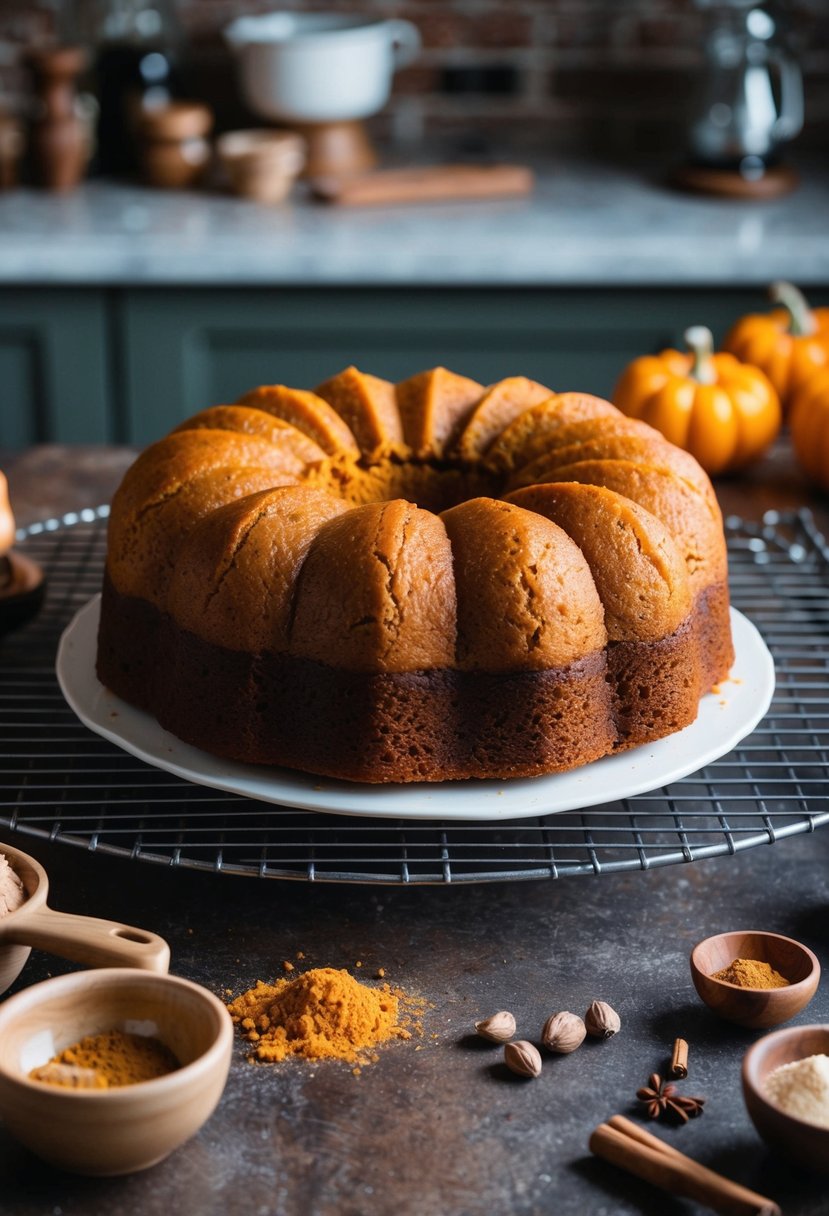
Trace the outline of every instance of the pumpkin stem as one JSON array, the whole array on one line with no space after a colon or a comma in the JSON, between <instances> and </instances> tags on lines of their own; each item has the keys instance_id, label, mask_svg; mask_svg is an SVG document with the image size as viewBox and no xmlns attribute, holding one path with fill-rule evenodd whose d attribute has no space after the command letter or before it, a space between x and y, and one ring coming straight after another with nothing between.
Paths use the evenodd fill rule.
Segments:
<instances>
[{"instance_id":1,"label":"pumpkin stem","mask_svg":"<svg viewBox=\"0 0 829 1216\"><path fill-rule=\"evenodd\" d=\"M704 326L692 326L684 332L684 341L693 355L693 362L690 372L690 376L702 384L712 384L716 379L716 374L711 360L714 348L714 342L711 330Z\"/></svg>"},{"instance_id":2,"label":"pumpkin stem","mask_svg":"<svg viewBox=\"0 0 829 1216\"><path fill-rule=\"evenodd\" d=\"M817 328L815 319L802 292L794 285L785 281L779 281L772 284L769 289L769 296L772 301L781 305L786 309L789 315L788 325L791 336L807 336L813 334Z\"/></svg>"}]
</instances>

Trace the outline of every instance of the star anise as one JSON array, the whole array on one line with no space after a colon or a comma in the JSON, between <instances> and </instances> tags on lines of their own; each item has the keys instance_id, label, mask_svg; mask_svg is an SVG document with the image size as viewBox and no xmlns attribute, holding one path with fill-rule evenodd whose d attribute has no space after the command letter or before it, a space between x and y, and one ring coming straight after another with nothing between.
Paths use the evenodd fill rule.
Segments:
<instances>
[{"instance_id":1,"label":"star anise","mask_svg":"<svg viewBox=\"0 0 829 1216\"><path fill-rule=\"evenodd\" d=\"M682 1123L687 1123L689 1119L703 1114L704 1098L690 1097L679 1094L675 1085L670 1082L664 1082L658 1073L650 1076L648 1085L637 1090L637 1099L645 1105L649 1118L654 1119L667 1115Z\"/></svg>"}]
</instances>

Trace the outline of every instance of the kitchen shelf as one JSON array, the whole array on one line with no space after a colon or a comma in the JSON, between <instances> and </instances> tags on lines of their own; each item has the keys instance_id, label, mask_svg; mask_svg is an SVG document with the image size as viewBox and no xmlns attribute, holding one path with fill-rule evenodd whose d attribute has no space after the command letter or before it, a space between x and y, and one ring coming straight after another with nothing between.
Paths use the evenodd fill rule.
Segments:
<instances>
[{"instance_id":1,"label":"kitchen shelf","mask_svg":"<svg viewBox=\"0 0 829 1216\"><path fill-rule=\"evenodd\" d=\"M159 865L264 878L405 885L527 880L638 870L731 855L829 825L826 772L829 759L829 549L808 511L768 513L758 522L727 518L732 603L756 623L774 657L778 684L770 710L755 731L727 756L660 790L577 812L495 824L364 820L296 811L206 790L144 765L86 729L63 701L53 669L59 635L77 610L100 589L105 553L107 507L97 507L36 523L18 534L19 547L45 568L49 587L44 605L35 621L5 639L0 651L0 825L14 833Z\"/></svg>"}]
</instances>

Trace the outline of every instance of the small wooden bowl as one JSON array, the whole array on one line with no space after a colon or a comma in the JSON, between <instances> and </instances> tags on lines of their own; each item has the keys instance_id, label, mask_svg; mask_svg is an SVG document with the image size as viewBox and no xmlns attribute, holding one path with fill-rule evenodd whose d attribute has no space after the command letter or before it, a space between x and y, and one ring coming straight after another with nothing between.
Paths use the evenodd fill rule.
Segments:
<instances>
[{"instance_id":1,"label":"small wooden bowl","mask_svg":"<svg viewBox=\"0 0 829 1216\"><path fill-rule=\"evenodd\" d=\"M819 1127L787 1114L769 1100L765 1093L765 1082L770 1072L780 1066L817 1054L829 1054L829 1025L811 1025L786 1028L766 1036L753 1045L745 1055L742 1068L743 1095L748 1113L756 1129L769 1148L779 1152L798 1164L829 1175L829 1129Z\"/></svg>"},{"instance_id":2,"label":"small wooden bowl","mask_svg":"<svg viewBox=\"0 0 829 1216\"><path fill-rule=\"evenodd\" d=\"M820 979L820 965L814 953L796 940L766 931L734 931L707 938L694 947L690 957L691 974L697 993L706 1005L724 1019L751 1029L769 1028L785 1022L804 1009L814 995ZM767 963L791 982L787 987L775 989L748 989L713 978L714 973L726 967L736 958L745 958Z\"/></svg>"},{"instance_id":3,"label":"small wooden bowl","mask_svg":"<svg viewBox=\"0 0 829 1216\"><path fill-rule=\"evenodd\" d=\"M305 143L295 132L254 129L230 132L220 136L216 143L217 154L233 192L266 204L278 203L286 198L305 162Z\"/></svg>"},{"instance_id":4,"label":"small wooden bowl","mask_svg":"<svg viewBox=\"0 0 829 1216\"><path fill-rule=\"evenodd\" d=\"M160 1161L197 1132L216 1107L224 1089L232 1053L233 1029L229 1014L219 999L200 986L178 977L126 969L75 972L37 984L15 995L0 1006L0 1114L9 1131L35 1154L60 1168L86 1175L115 1176L142 1170ZM152 1035L166 1044L183 1066L178 1070L153 1080L110 1089L70 1089L28 1079L28 1073L85 1036L113 1029Z\"/></svg>"},{"instance_id":5,"label":"small wooden bowl","mask_svg":"<svg viewBox=\"0 0 829 1216\"><path fill-rule=\"evenodd\" d=\"M167 105L143 110L138 121L138 131L140 139L140 158L144 176L150 184L164 188L184 188L196 184L204 175L210 163L211 151L208 136L213 124L213 115L208 107L199 103L175 102Z\"/></svg>"}]
</instances>

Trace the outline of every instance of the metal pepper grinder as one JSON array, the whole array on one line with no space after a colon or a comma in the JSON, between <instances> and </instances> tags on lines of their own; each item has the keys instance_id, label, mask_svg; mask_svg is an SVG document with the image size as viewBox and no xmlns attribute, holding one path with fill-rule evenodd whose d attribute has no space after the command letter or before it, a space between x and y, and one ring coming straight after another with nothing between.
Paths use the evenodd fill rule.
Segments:
<instances>
[{"instance_id":1,"label":"metal pepper grinder","mask_svg":"<svg viewBox=\"0 0 829 1216\"><path fill-rule=\"evenodd\" d=\"M76 82L87 61L85 52L79 47L64 46L53 49L32 51L27 58L32 73L36 97L31 136L31 154L36 183L54 191L68 191L75 187L84 175L90 153L89 133L77 107Z\"/></svg>"}]
</instances>

